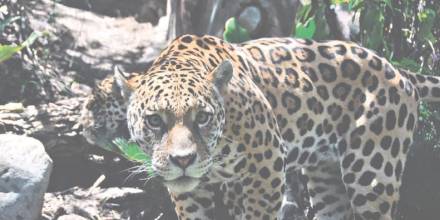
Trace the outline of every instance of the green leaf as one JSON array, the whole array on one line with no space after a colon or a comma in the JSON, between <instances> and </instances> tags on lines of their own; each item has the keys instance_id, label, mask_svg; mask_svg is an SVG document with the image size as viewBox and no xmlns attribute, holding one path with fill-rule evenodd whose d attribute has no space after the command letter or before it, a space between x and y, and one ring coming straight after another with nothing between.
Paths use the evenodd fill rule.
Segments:
<instances>
[{"instance_id":1,"label":"green leaf","mask_svg":"<svg viewBox=\"0 0 440 220\"><path fill-rule=\"evenodd\" d=\"M7 45L0 45L0 63L8 59L13 56L13 54L17 53L19 51L23 48L21 45L17 46Z\"/></svg>"},{"instance_id":2,"label":"green leaf","mask_svg":"<svg viewBox=\"0 0 440 220\"><path fill-rule=\"evenodd\" d=\"M295 30L295 37L297 38L312 39L315 34L316 30L316 22L314 18L312 16L312 18L308 20L305 24L301 23L297 23Z\"/></svg>"},{"instance_id":3,"label":"green leaf","mask_svg":"<svg viewBox=\"0 0 440 220\"><path fill-rule=\"evenodd\" d=\"M150 162L150 157L142 151L138 145L136 143L130 142L122 138L116 138L113 142L119 149L122 153L123 156L130 160L138 162Z\"/></svg>"},{"instance_id":4,"label":"green leaf","mask_svg":"<svg viewBox=\"0 0 440 220\"><path fill-rule=\"evenodd\" d=\"M122 138L116 138L113 142L118 148L120 152L119 154L126 158L126 159L144 164L146 166L148 175L152 176L154 172L151 166L151 157L144 152L136 143L130 142Z\"/></svg>"},{"instance_id":5,"label":"green leaf","mask_svg":"<svg viewBox=\"0 0 440 220\"><path fill-rule=\"evenodd\" d=\"M0 63L8 59L18 52L24 48L29 46L33 44L35 41L35 40L44 35L49 34L46 32L33 32L22 44L14 46L15 45L0 45Z\"/></svg>"},{"instance_id":6,"label":"green leaf","mask_svg":"<svg viewBox=\"0 0 440 220\"><path fill-rule=\"evenodd\" d=\"M236 21L235 17L231 17L226 21L225 26L225 30L223 34L223 38L228 42L235 43L240 43L251 39L249 34L247 30L245 28L241 27L237 20Z\"/></svg>"}]
</instances>

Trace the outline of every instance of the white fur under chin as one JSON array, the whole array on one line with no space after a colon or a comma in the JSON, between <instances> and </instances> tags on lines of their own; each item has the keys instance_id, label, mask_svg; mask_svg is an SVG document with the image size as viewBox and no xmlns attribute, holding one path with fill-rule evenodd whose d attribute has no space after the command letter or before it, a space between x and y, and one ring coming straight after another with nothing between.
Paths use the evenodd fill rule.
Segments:
<instances>
[{"instance_id":1,"label":"white fur under chin","mask_svg":"<svg viewBox=\"0 0 440 220\"><path fill-rule=\"evenodd\" d=\"M185 177L182 179L180 178L175 180L169 181L165 181L164 183L170 192L177 193L182 193L189 192L193 190L199 185L200 181L201 180L197 178Z\"/></svg>"}]
</instances>

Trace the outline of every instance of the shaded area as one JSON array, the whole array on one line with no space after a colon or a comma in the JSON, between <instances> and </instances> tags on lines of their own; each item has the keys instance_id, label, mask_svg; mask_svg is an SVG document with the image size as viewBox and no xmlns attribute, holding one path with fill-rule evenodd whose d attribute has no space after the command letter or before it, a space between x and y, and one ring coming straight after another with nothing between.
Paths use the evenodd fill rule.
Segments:
<instances>
[{"instance_id":1,"label":"shaded area","mask_svg":"<svg viewBox=\"0 0 440 220\"><path fill-rule=\"evenodd\" d=\"M141 14L145 4L149 11L152 6L151 1L131 0L127 2L114 0L110 1L85 1L65 0L60 4L50 0L21 1L26 7L21 8L7 0L0 0L1 5L8 5L10 14L1 16L18 16L22 18L9 26L0 39L1 43L19 43L34 30L46 30L52 33L48 38L41 39L31 48L5 62L0 64L0 105L13 101L23 102L26 107L31 104L37 104L37 110L42 112L50 107L40 104L71 97L83 96L90 92L90 87L96 79L101 79L110 73L114 64L122 65L127 71L145 71L165 44L166 20L160 21L164 5L160 3L154 14ZM48 204L52 201L56 208L47 210L54 213L53 218L62 213L74 212L69 205L78 203L77 199L84 199L84 195L91 187L98 191L89 195L89 203L102 202L102 195L108 187L137 187L147 190L142 192L129 193L110 201L108 206L99 211L107 215L111 209L118 211L125 220L129 215L134 219L150 219L162 215L162 219L175 219L173 207L164 188L159 184L152 182L145 183L144 176L130 177L128 170L134 164L88 145L78 133L72 134L71 145L65 145L59 142L48 146L48 150L54 160L55 166L49 189ZM417 135L417 140L410 152L403 179L399 216L399 220L412 220L417 219L436 220L440 209L440 174L437 170L440 166L440 147L436 145L438 139L438 118L433 116L427 119L434 125L422 125L421 130ZM0 131L8 130L23 134L25 129L17 130L9 124ZM426 133L433 133L432 142L424 141ZM103 174L104 178L98 186L94 186ZM32 115L21 108L15 111ZM54 138L40 137L44 142ZM229 219L220 213L218 219ZM10 122L19 118L9 118ZM430 109L438 109L437 105ZM221 27L221 21L217 26Z\"/></svg>"}]
</instances>

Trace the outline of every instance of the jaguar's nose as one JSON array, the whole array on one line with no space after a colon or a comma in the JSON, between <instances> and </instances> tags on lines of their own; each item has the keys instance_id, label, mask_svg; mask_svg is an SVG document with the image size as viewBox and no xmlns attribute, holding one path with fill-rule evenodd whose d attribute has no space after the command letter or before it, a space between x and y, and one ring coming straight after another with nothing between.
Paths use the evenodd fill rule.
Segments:
<instances>
[{"instance_id":1,"label":"jaguar's nose","mask_svg":"<svg viewBox=\"0 0 440 220\"><path fill-rule=\"evenodd\" d=\"M181 156L171 156L170 154L169 158L172 163L181 168L184 169L186 168L195 162L196 158L196 154L187 154L189 155Z\"/></svg>"}]
</instances>

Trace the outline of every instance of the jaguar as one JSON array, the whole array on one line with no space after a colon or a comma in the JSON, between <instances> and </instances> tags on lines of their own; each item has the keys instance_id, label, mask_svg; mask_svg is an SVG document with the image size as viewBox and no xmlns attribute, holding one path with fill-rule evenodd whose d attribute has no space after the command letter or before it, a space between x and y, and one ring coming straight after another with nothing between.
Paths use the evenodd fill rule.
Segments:
<instances>
[{"instance_id":1,"label":"jaguar","mask_svg":"<svg viewBox=\"0 0 440 220\"><path fill-rule=\"evenodd\" d=\"M421 75L397 69L377 54L352 42L332 41L318 42L309 40L285 38L266 38L238 44L231 44L211 36L184 35L173 41L161 54L146 73L135 77L135 82L121 74L116 74L121 96L121 112L127 111L127 123L131 136L143 149L153 157L153 168L158 176L168 188L180 219L209 219L214 217L215 205L212 200L214 188L218 188L223 192L224 202L234 219L276 219L282 205L286 183L286 172L301 169L308 179L307 186L316 219L394 219L402 176L408 150L413 140L413 134L418 116L417 106L420 101L438 101L440 96L439 77Z\"/></svg>"},{"instance_id":2,"label":"jaguar","mask_svg":"<svg viewBox=\"0 0 440 220\"><path fill-rule=\"evenodd\" d=\"M86 99L81 110L80 123L82 126L82 134L89 143L104 149L109 149L114 139L119 137L128 138L130 137L128 131L126 120L126 100L123 98L127 96L123 94L122 86L124 86L119 79L129 82L131 86L135 86L138 82L139 73L127 73L122 71L119 67L115 66L113 75L107 77L94 86L90 95ZM120 74L119 78L114 76Z\"/></svg>"}]
</instances>

